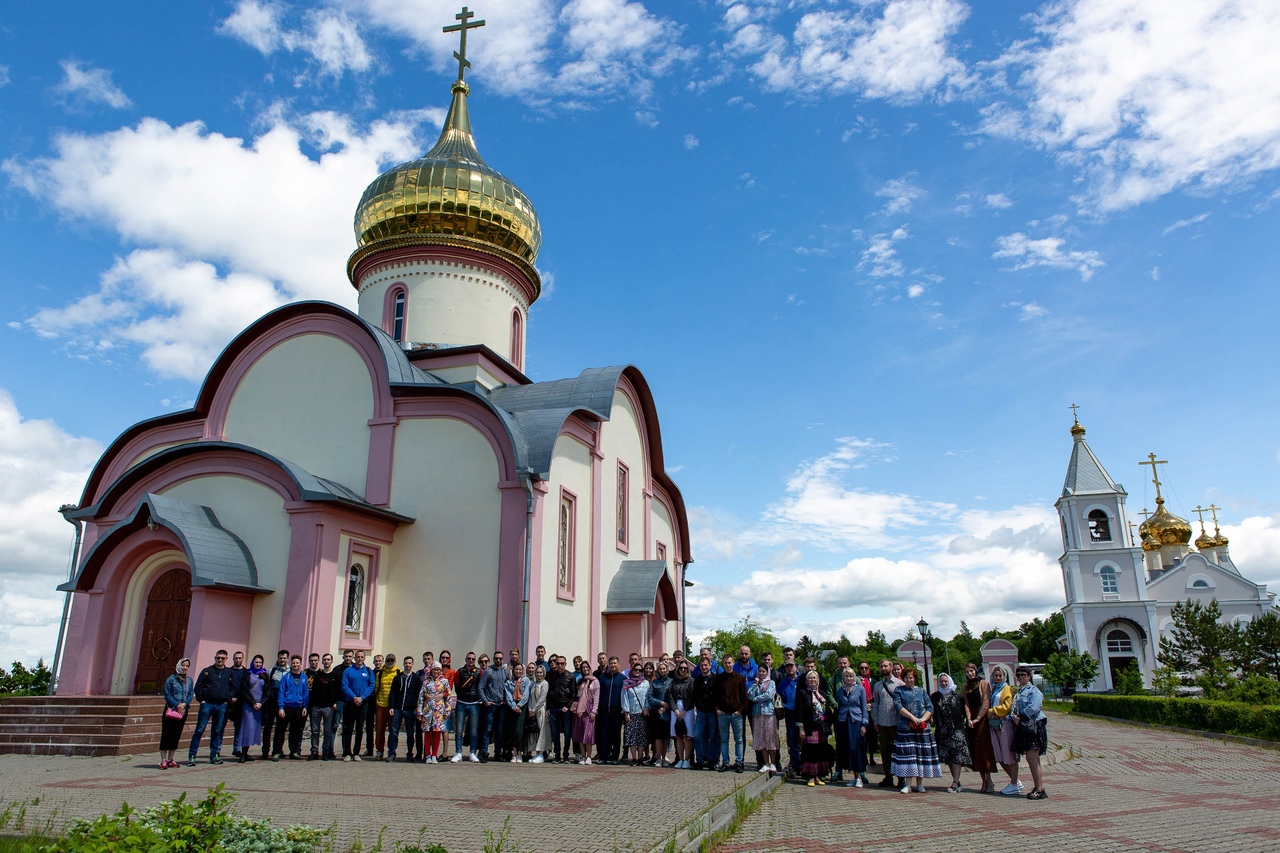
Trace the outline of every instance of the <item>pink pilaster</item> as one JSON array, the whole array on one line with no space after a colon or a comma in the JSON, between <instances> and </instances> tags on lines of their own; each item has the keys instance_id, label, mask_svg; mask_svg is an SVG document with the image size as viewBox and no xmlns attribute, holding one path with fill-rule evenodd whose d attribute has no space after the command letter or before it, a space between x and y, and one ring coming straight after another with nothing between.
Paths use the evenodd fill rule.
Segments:
<instances>
[{"instance_id":1,"label":"pink pilaster","mask_svg":"<svg viewBox=\"0 0 1280 853\"><path fill-rule=\"evenodd\" d=\"M525 535L528 494L519 479L502 481L498 484L501 494L499 557L496 612L495 648L506 650L517 647L520 643L524 576ZM541 495L535 490L534 501L536 514ZM535 588L531 587L531 599Z\"/></svg>"},{"instance_id":2,"label":"pink pilaster","mask_svg":"<svg viewBox=\"0 0 1280 853\"><path fill-rule=\"evenodd\" d=\"M589 649L593 654L603 649L602 640L603 618L601 614L601 580L604 536L602 534L603 495L602 490L603 462L604 456L598 446L592 452L592 497L590 535L589 605Z\"/></svg>"},{"instance_id":3,"label":"pink pilaster","mask_svg":"<svg viewBox=\"0 0 1280 853\"><path fill-rule=\"evenodd\" d=\"M217 649L243 649L249 636L252 619L253 594L206 587L192 588L192 596L185 656L191 658L193 678L200 669L213 663Z\"/></svg>"},{"instance_id":4,"label":"pink pilaster","mask_svg":"<svg viewBox=\"0 0 1280 853\"><path fill-rule=\"evenodd\" d=\"M365 499L370 503L377 506L387 506L391 499L393 463L396 425L400 419L393 417L372 418L368 421L370 436Z\"/></svg>"}]
</instances>

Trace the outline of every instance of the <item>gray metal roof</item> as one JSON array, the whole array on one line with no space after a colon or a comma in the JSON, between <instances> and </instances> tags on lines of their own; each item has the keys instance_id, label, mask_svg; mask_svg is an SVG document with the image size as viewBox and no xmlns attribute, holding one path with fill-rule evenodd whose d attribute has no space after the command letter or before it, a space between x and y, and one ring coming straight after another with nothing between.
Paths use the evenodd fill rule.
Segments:
<instances>
[{"instance_id":1,"label":"gray metal roof","mask_svg":"<svg viewBox=\"0 0 1280 853\"><path fill-rule=\"evenodd\" d=\"M1063 489L1062 496L1068 496L1089 493L1104 493L1123 492L1122 488L1113 481L1081 436L1075 441Z\"/></svg>"},{"instance_id":2,"label":"gray metal roof","mask_svg":"<svg viewBox=\"0 0 1280 853\"><path fill-rule=\"evenodd\" d=\"M626 366L585 369L575 378L523 385L502 386L487 393L488 401L508 416L519 467L534 471L535 476L544 479L548 477L555 443L566 420L576 412L583 412L601 420L610 419L614 393Z\"/></svg>"},{"instance_id":3,"label":"gray metal roof","mask_svg":"<svg viewBox=\"0 0 1280 853\"><path fill-rule=\"evenodd\" d=\"M604 613L622 614L629 613L653 613L659 583L666 570L667 564L665 560L628 560L621 563L619 570L614 576L608 589Z\"/></svg>"},{"instance_id":4,"label":"gray metal roof","mask_svg":"<svg viewBox=\"0 0 1280 853\"><path fill-rule=\"evenodd\" d=\"M393 385L447 385L445 381L422 370L410 362L404 350L392 337L379 327L365 320L357 315L353 315L368 331L381 351L386 367L389 383Z\"/></svg>"},{"instance_id":5,"label":"gray metal roof","mask_svg":"<svg viewBox=\"0 0 1280 853\"><path fill-rule=\"evenodd\" d=\"M193 587L213 587L259 593L273 592L259 585L256 565L248 547L237 535L223 527L210 507L193 504L148 492L129 516L114 526L98 540L86 555L74 580L58 588L63 591L75 591L87 567L95 563L95 556L101 545L109 551L118 538L142 527L150 519L174 533L181 542L191 571Z\"/></svg>"}]
</instances>

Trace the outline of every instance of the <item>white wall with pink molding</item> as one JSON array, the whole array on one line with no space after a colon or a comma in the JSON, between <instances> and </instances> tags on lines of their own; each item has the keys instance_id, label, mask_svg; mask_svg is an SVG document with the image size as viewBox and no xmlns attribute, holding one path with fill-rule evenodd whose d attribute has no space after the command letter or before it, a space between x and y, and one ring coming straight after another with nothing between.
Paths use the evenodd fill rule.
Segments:
<instances>
[{"instance_id":1,"label":"white wall with pink molding","mask_svg":"<svg viewBox=\"0 0 1280 853\"><path fill-rule=\"evenodd\" d=\"M226 440L256 447L299 465L311 473L333 479L362 494L365 488L369 441L368 421L374 414L373 384L366 363L351 345L328 334L310 333L285 340L260 357L242 378L232 397L224 430Z\"/></svg>"},{"instance_id":2,"label":"white wall with pink molding","mask_svg":"<svg viewBox=\"0 0 1280 853\"><path fill-rule=\"evenodd\" d=\"M537 537L541 553L541 575L539 588L541 624L535 641L531 630L531 644L542 643L547 649L570 657L589 652L590 620L590 589L594 539L602 533L592 529L592 503L596 496L593 489L592 450L575 437L561 434L553 450L547 493L543 498L545 504ZM563 600L559 592L559 515L562 487L576 496L575 507L574 578L571 588L575 600Z\"/></svg>"}]
</instances>

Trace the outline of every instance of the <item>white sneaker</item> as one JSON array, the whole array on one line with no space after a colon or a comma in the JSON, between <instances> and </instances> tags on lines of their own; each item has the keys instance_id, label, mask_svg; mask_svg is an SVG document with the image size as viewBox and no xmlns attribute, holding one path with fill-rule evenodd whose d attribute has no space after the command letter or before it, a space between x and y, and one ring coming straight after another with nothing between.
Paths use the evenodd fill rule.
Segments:
<instances>
[{"instance_id":1,"label":"white sneaker","mask_svg":"<svg viewBox=\"0 0 1280 853\"><path fill-rule=\"evenodd\" d=\"M863 788L863 783L861 778L855 779L854 786L856 788Z\"/></svg>"},{"instance_id":2,"label":"white sneaker","mask_svg":"<svg viewBox=\"0 0 1280 853\"><path fill-rule=\"evenodd\" d=\"M590 757L585 757L583 761L584 765L590 766L592 763L592 761Z\"/></svg>"},{"instance_id":3,"label":"white sneaker","mask_svg":"<svg viewBox=\"0 0 1280 853\"><path fill-rule=\"evenodd\" d=\"M911 788L908 784L908 786L904 786L900 789L900 793L907 794L911 792Z\"/></svg>"},{"instance_id":4,"label":"white sneaker","mask_svg":"<svg viewBox=\"0 0 1280 853\"><path fill-rule=\"evenodd\" d=\"M450 760L451 763L460 763L462 760L462 753L456 753Z\"/></svg>"},{"instance_id":5,"label":"white sneaker","mask_svg":"<svg viewBox=\"0 0 1280 853\"><path fill-rule=\"evenodd\" d=\"M916 786L915 791L918 793L926 793L926 787L921 783Z\"/></svg>"},{"instance_id":6,"label":"white sneaker","mask_svg":"<svg viewBox=\"0 0 1280 853\"><path fill-rule=\"evenodd\" d=\"M352 760L356 762L361 762L362 758L360 754L356 754L352 756Z\"/></svg>"},{"instance_id":7,"label":"white sneaker","mask_svg":"<svg viewBox=\"0 0 1280 853\"><path fill-rule=\"evenodd\" d=\"M510 763L518 763L516 764L522 763L522 758L519 756L515 756L511 759Z\"/></svg>"},{"instance_id":8,"label":"white sneaker","mask_svg":"<svg viewBox=\"0 0 1280 853\"><path fill-rule=\"evenodd\" d=\"M545 763L544 757L540 754L532 758L529 763L534 764L540 764Z\"/></svg>"},{"instance_id":9,"label":"white sneaker","mask_svg":"<svg viewBox=\"0 0 1280 853\"><path fill-rule=\"evenodd\" d=\"M758 768L758 773L767 773L771 769L769 765L763 765Z\"/></svg>"},{"instance_id":10,"label":"white sneaker","mask_svg":"<svg viewBox=\"0 0 1280 853\"><path fill-rule=\"evenodd\" d=\"M471 753L469 760L472 762L479 763L480 759L476 753Z\"/></svg>"},{"instance_id":11,"label":"white sneaker","mask_svg":"<svg viewBox=\"0 0 1280 853\"><path fill-rule=\"evenodd\" d=\"M1000 792L1002 795L1009 796L1015 796L1021 793L1022 787L1021 783L1011 783L1003 788Z\"/></svg>"}]
</instances>

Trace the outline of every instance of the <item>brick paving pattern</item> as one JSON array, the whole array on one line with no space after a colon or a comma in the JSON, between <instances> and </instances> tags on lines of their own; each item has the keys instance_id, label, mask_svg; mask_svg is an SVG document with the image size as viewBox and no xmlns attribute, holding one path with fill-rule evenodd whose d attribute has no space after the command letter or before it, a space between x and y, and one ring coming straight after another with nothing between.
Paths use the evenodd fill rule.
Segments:
<instances>
[{"instance_id":1,"label":"brick paving pattern","mask_svg":"<svg viewBox=\"0 0 1280 853\"><path fill-rule=\"evenodd\" d=\"M28 809L27 826L40 826L52 813L60 826L72 817L92 817L117 810L123 800L140 809L179 796L200 797L220 782L239 795L233 810L253 818L271 818L276 825L306 824L324 828L336 823L342 850L357 836L367 848L385 826L384 843L417 840L421 826L429 827L425 840L443 845L451 853L482 850L486 829L497 835L509 815L512 840L519 851L591 853L650 849L660 844L679 825L750 780L753 775L614 766L475 764L389 764L367 759L360 763L296 761L208 764L202 751L198 766L159 771L152 756L96 758L0 755L0 810L11 801L40 799L38 807Z\"/></svg>"},{"instance_id":2,"label":"brick paving pattern","mask_svg":"<svg viewBox=\"0 0 1280 853\"><path fill-rule=\"evenodd\" d=\"M975 793L981 780L969 770L961 774L966 791L948 794L949 774L926 783L927 793L904 795L889 789L810 788L787 784L746 821L717 853L815 853L1040 850L1112 853L1127 851L1263 853L1280 849L1280 751L1075 717L1050 714L1049 729L1051 745L1070 745L1072 753L1057 752L1057 763L1045 770L1045 787L1050 799L1039 801ZM1020 777L1030 792L1030 776L1023 762ZM882 777L871 771L873 784Z\"/></svg>"},{"instance_id":3,"label":"brick paving pattern","mask_svg":"<svg viewBox=\"0 0 1280 853\"><path fill-rule=\"evenodd\" d=\"M1057 764L1046 769L1047 801L945 791L947 780L929 780L927 795L903 795L891 790L784 785L718 849L722 853L821 853L1006 850L1018 848L1021 835L1033 849L1059 851L1280 852L1280 751L1055 714L1050 717L1050 740L1059 747L1070 743L1072 754L1056 751ZM571 765L433 765L287 761L209 766L202 755L199 767L158 771L152 757L83 758L0 755L0 803L41 798L27 820L37 823L56 811L58 821L115 811L123 800L141 808L186 793L195 797L222 781L239 795L235 811L251 817L270 817L279 825L301 823L324 827L337 823L340 843L347 844L358 834L367 847L384 826L386 842L417 839L419 827L430 826L427 838L455 853L482 850L486 829L497 834L509 815L513 839L521 852L648 850L660 844L671 829L749 780L751 775ZM964 784L977 786L977 775L965 770Z\"/></svg>"}]
</instances>

